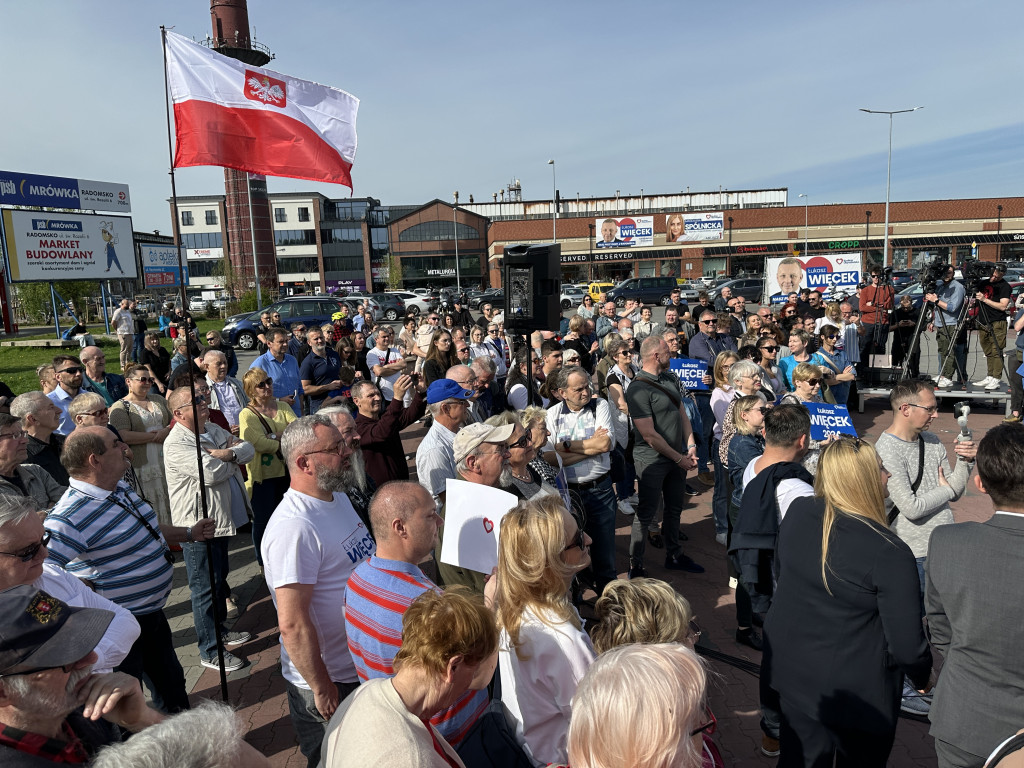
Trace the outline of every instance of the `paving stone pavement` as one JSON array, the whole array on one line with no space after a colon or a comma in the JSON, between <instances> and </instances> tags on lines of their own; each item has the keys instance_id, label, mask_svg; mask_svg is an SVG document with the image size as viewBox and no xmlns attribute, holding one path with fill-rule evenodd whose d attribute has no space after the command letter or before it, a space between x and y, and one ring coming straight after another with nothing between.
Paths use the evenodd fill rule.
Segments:
<instances>
[{"instance_id":1,"label":"paving stone pavement","mask_svg":"<svg viewBox=\"0 0 1024 768\"><path fill-rule=\"evenodd\" d=\"M306 762L298 750L288 717L284 682L279 669L279 638L274 609L254 557L250 538L241 534L232 541L229 582L247 608L233 625L249 631L254 638L231 652L248 661L247 667L228 675L229 701L236 707L248 730L247 741L268 756L275 767L301 768ZM729 588L723 548L714 542L710 489L689 500L683 515L683 529L689 537L685 550L708 570L698 576L663 570L657 550L650 550L648 568L651 576L667 580L691 601L703 630L702 643L729 655L759 663L761 654L734 642L734 596ZM776 760L761 756L757 685L757 678L723 662L711 661L710 703L719 724L715 738L728 765L736 767L772 765ZM179 563L167 611L193 702L206 698L220 699L219 672L199 666L184 566ZM900 719L889 766L928 768L936 765L933 744L925 723ZM883 401L871 401L865 413L852 415L860 435L874 441L890 422ZM992 505L971 483L963 498L953 505L957 521L988 519ZM1001 409L980 406L970 417L976 440L1001 421ZM931 429L946 442L949 452L958 428L946 403ZM626 567L630 517L617 516L617 560L620 568ZM412 453L425 432L421 425L413 425L403 435L407 455Z\"/></svg>"}]
</instances>

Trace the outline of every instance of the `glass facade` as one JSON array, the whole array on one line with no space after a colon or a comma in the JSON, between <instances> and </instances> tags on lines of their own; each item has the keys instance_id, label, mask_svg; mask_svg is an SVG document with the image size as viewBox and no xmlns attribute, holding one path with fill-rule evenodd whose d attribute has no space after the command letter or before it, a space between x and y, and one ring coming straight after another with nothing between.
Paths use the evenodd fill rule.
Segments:
<instances>
[{"instance_id":1,"label":"glass facade","mask_svg":"<svg viewBox=\"0 0 1024 768\"><path fill-rule=\"evenodd\" d=\"M399 232L399 242L451 241L456 239L456 227L454 221L436 220L416 224ZM457 227L457 234L458 240L472 240L479 239L480 235L477 229L471 226L460 223Z\"/></svg>"},{"instance_id":2,"label":"glass facade","mask_svg":"<svg viewBox=\"0 0 1024 768\"><path fill-rule=\"evenodd\" d=\"M180 236L181 245L188 249L196 249L219 248L223 247L223 241L221 232L210 232L206 233L184 234Z\"/></svg>"},{"instance_id":3,"label":"glass facade","mask_svg":"<svg viewBox=\"0 0 1024 768\"><path fill-rule=\"evenodd\" d=\"M300 245L316 245L316 231L311 229L301 230L286 230L274 229L275 245L279 246Z\"/></svg>"}]
</instances>

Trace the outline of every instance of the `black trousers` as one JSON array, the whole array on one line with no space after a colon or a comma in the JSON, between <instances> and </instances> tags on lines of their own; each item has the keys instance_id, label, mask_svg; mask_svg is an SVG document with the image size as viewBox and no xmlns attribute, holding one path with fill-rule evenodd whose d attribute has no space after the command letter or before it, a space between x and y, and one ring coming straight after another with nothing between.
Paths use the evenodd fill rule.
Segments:
<instances>
[{"instance_id":1,"label":"black trousers","mask_svg":"<svg viewBox=\"0 0 1024 768\"><path fill-rule=\"evenodd\" d=\"M131 675L144 682L151 693L154 707L168 714L190 709L183 670L175 652L171 630L163 610L136 616L142 632L117 670Z\"/></svg>"},{"instance_id":2,"label":"black trousers","mask_svg":"<svg viewBox=\"0 0 1024 768\"><path fill-rule=\"evenodd\" d=\"M778 768L885 768L895 737L895 722L891 731L885 733L869 732L853 729L829 726L795 708L782 697L781 701L780 754Z\"/></svg>"}]
</instances>

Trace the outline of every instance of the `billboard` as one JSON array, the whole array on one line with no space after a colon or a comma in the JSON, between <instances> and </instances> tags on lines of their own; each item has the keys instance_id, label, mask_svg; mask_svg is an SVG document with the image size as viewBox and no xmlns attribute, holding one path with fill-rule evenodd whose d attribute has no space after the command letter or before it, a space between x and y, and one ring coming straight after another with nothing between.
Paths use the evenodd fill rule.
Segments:
<instances>
[{"instance_id":1,"label":"billboard","mask_svg":"<svg viewBox=\"0 0 1024 768\"><path fill-rule=\"evenodd\" d=\"M137 272L131 218L99 215L11 210L3 210L4 233L11 282L137 278Z\"/></svg>"},{"instance_id":2,"label":"billboard","mask_svg":"<svg viewBox=\"0 0 1024 768\"><path fill-rule=\"evenodd\" d=\"M131 212L128 185L62 177L44 176L7 171L0 171L0 205L106 210L122 213Z\"/></svg>"},{"instance_id":3,"label":"billboard","mask_svg":"<svg viewBox=\"0 0 1024 768\"><path fill-rule=\"evenodd\" d=\"M597 248L653 247L653 216L648 216L595 219L595 232L599 238L595 244Z\"/></svg>"},{"instance_id":4,"label":"billboard","mask_svg":"<svg viewBox=\"0 0 1024 768\"><path fill-rule=\"evenodd\" d=\"M861 280L861 252L816 255L806 258L787 257L766 259L766 289L771 304L785 303L788 294L804 288L821 291L824 298L829 299L833 293L852 294Z\"/></svg>"},{"instance_id":5,"label":"billboard","mask_svg":"<svg viewBox=\"0 0 1024 768\"><path fill-rule=\"evenodd\" d=\"M178 261L178 250L176 246L166 245L141 244L140 249L142 268L146 288L180 288ZM187 266L183 265L185 285L189 284Z\"/></svg>"},{"instance_id":6,"label":"billboard","mask_svg":"<svg viewBox=\"0 0 1024 768\"><path fill-rule=\"evenodd\" d=\"M709 211L698 213L676 213L666 216L666 241L671 242L687 242L717 240L722 240L724 233L724 216L722 212Z\"/></svg>"}]
</instances>

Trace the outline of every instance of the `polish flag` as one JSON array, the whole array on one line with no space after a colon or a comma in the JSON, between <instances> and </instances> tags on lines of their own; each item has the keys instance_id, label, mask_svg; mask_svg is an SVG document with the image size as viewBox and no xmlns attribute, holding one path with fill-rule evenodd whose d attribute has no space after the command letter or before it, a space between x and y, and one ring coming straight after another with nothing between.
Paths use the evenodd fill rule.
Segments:
<instances>
[{"instance_id":1,"label":"polish flag","mask_svg":"<svg viewBox=\"0 0 1024 768\"><path fill-rule=\"evenodd\" d=\"M214 165L260 174L342 184L352 189L351 169L357 147L356 122L359 99L344 91L248 65L205 48L174 32L166 32L167 67L173 105L176 136L174 167Z\"/></svg>"}]
</instances>

